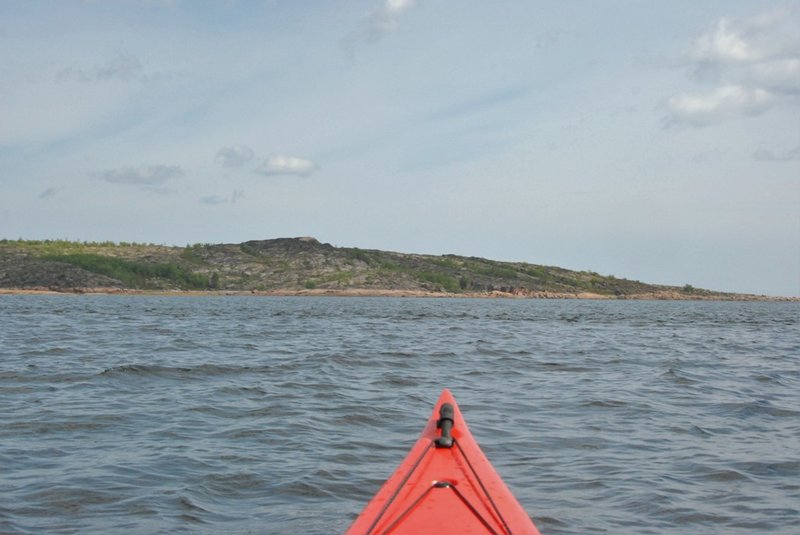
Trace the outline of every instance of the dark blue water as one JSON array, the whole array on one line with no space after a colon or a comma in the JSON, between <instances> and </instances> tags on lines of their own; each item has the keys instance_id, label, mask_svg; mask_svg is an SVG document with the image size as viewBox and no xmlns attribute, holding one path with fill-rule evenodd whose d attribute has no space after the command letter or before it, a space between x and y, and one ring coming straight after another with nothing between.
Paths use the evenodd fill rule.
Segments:
<instances>
[{"instance_id":1,"label":"dark blue water","mask_svg":"<svg viewBox=\"0 0 800 535\"><path fill-rule=\"evenodd\" d=\"M703 303L429 299L83 296L0 296L0 533L222 533L336 533L344 530L416 440L442 387L450 387L483 450L545 534L624 533L797 533L800 516L800 306L795 303Z\"/></svg>"}]
</instances>

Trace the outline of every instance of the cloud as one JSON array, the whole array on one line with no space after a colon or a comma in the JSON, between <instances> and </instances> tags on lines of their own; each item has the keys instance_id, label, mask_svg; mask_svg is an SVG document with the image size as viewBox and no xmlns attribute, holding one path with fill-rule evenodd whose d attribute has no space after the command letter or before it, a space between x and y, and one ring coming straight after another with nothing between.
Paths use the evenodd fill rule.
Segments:
<instances>
[{"instance_id":1,"label":"cloud","mask_svg":"<svg viewBox=\"0 0 800 535\"><path fill-rule=\"evenodd\" d=\"M217 159L222 161L223 168L239 168L251 161L254 157L254 151L249 147L242 145L235 145L233 146L220 148L216 156Z\"/></svg>"},{"instance_id":2,"label":"cloud","mask_svg":"<svg viewBox=\"0 0 800 535\"><path fill-rule=\"evenodd\" d=\"M696 39L692 51L692 57L698 61L727 62L731 63L764 61L769 59L797 55L800 44L800 36L796 30L800 17L800 10L796 7L785 7L762 12L749 17L734 19L723 17L714 23L710 29Z\"/></svg>"},{"instance_id":3,"label":"cloud","mask_svg":"<svg viewBox=\"0 0 800 535\"><path fill-rule=\"evenodd\" d=\"M800 94L800 51L797 58L784 58L761 62L752 65L743 76L748 81L753 84L758 84L777 92L787 95L796 94Z\"/></svg>"},{"instance_id":4,"label":"cloud","mask_svg":"<svg viewBox=\"0 0 800 535\"><path fill-rule=\"evenodd\" d=\"M767 11L748 17L736 19L725 17L719 19L705 32L695 39L688 57L694 80L699 83L711 83L712 87L705 87L698 91L683 92L668 99L667 105L669 112L666 123L696 126L705 126L733 118L757 115L778 107L795 107L800 105L800 33L796 29L800 24L800 9L791 7Z\"/></svg>"},{"instance_id":5,"label":"cloud","mask_svg":"<svg viewBox=\"0 0 800 535\"><path fill-rule=\"evenodd\" d=\"M40 199L47 199L52 197L55 196L57 190L53 187L49 187L40 193L38 197Z\"/></svg>"},{"instance_id":6,"label":"cloud","mask_svg":"<svg viewBox=\"0 0 800 535\"><path fill-rule=\"evenodd\" d=\"M222 197L215 195L210 196L205 196L200 199L200 203L211 205L217 205L227 203L228 199L226 197Z\"/></svg>"},{"instance_id":7,"label":"cloud","mask_svg":"<svg viewBox=\"0 0 800 535\"><path fill-rule=\"evenodd\" d=\"M185 175L179 166L155 165L140 167L126 167L104 171L94 174L99 178L107 182L117 184L124 184L145 186L156 191L163 192L158 186L162 186L166 181Z\"/></svg>"},{"instance_id":8,"label":"cloud","mask_svg":"<svg viewBox=\"0 0 800 535\"><path fill-rule=\"evenodd\" d=\"M57 81L67 81L71 80L86 83L93 83L113 80L130 81L138 79L142 79L143 65L137 57L126 53L118 52L111 60L104 65L100 66L96 66L90 69L78 69L70 67L59 72L56 77Z\"/></svg>"},{"instance_id":9,"label":"cloud","mask_svg":"<svg viewBox=\"0 0 800 535\"><path fill-rule=\"evenodd\" d=\"M234 190L230 197L225 197L216 195L206 196L201 198L200 201L201 203L211 205L217 205L230 203L233 204L237 202L237 200L244 198L244 190Z\"/></svg>"},{"instance_id":10,"label":"cloud","mask_svg":"<svg viewBox=\"0 0 800 535\"><path fill-rule=\"evenodd\" d=\"M286 156L273 156L266 159L256 170L257 173L267 176L276 175L293 175L303 177L307 177L317 170L318 166L314 162L302 158Z\"/></svg>"},{"instance_id":11,"label":"cloud","mask_svg":"<svg viewBox=\"0 0 800 535\"><path fill-rule=\"evenodd\" d=\"M396 30L399 26L401 18L404 14L416 6L416 0L384 0L381 4L369 12L361 22L360 26L342 40L342 45L349 56L353 57L356 47L360 44L373 44L379 41L386 35Z\"/></svg>"},{"instance_id":12,"label":"cloud","mask_svg":"<svg viewBox=\"0 0 800 535\"><path fill-rule=\"evenodd\" d=\"M684 93L671 97L668 102L672 122L703 126L719 122L725 118L743 115L757 115L765 111L774 104L776 97L768 91L758 88L753 89L741 86L724 86L715 89L709 93L699 94Z\"/></svg>"},{"instance_id":13,"label":"cloud","mask_svg":"<svg viewBox=\"0 0 800 535\"><path fill-rule=\"evenodd\" d=\"M774 152L764 149L759 149L753 153L753 158L760 161L779 162L786 162L800 160L800 145L790 150L782 152Z\"/></svg>"},{"instance_id":14,"label":"cloud","mask_svg":"<svg viewBox=\"0 0 800 535\"><path fill-rule=\"evenodd\" d=\"M727 18L723 17L717 21L709 31L697 38L692 53L695 59L702 61L746 61L758 58L761 54L749 40L738 29L734 28L735 23Z\"/></svg>"},{"instance_id":15,"label":"cloud","mask_svg":"<svg viewBox=\"0 0 800 535\"><path fill-rule=\"evenodd\" d=\"M256 173L266 176L283 175L292 175L302 177L307 177L314 173L320 166L308 159L293 156L279 155L274 155L259 161L258 165L252 170ZM241 168L254 161L256 154L250 147L243 145L234 145L220 148L217 152L216 157L225 168ZM224 202L233 202L243 196L242 192L234 192L233 197L208 196L201 199L204 204L220 204Z\"/></svg>"},{"instance_id":16,"label":"cloud","mask_svg":"<svg viewBox=\"0 0 800 535\"><path fill-rule=\"evenodd\" d=\"M369 15L367 19L367 25L374 35L380 36L395 30L399 24L399 19L404 13L412 8L416 6L416 0L386 0L381 6L373 10Z\"/></svg>"}]
</instances>

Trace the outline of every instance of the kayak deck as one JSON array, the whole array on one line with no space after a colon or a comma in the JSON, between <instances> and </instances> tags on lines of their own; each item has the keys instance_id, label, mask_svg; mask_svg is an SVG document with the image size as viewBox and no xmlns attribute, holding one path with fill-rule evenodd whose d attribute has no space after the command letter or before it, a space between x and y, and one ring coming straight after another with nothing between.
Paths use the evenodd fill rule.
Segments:
<instances>
[{"instance_id":1,"label":"kayak deck","mask_svg":"<svg viewBox=\"0 0 800 535\"><path fill-rule=\"evenodd\" d=\"M444 389L422 434L408 455L373 498L348 530L347 534L457 533L538 534L537 528L487 459L472 436L451 393Z\"/></svg>"}]
</instances>

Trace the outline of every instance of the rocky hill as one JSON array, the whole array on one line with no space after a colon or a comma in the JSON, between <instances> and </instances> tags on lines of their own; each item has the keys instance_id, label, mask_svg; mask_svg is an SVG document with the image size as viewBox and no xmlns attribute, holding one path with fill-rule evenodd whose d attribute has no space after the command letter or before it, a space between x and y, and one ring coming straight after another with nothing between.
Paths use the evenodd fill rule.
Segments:
<instances>
[{"instance_id":1,"label":"rocky hill","mask_svg":"<svg viewBox=\"0 0 800 535\"><path fill-rule=\"evenodd\" d=\"M107 291L169 291L178 290L283 294L425 295L429 294L561 297L696 299L736 299L756 297L708 291L691 287L658 286L585 271L578 272L556 267L517 262L499 262L481 258L450 255L437 256L337 247L309 238L283 238L231 244L199 244L183 247L108 242L94 243L48 240L42 241L0 240L0 290L44 290L64 292Z\"/></svg>"}]
</instances>

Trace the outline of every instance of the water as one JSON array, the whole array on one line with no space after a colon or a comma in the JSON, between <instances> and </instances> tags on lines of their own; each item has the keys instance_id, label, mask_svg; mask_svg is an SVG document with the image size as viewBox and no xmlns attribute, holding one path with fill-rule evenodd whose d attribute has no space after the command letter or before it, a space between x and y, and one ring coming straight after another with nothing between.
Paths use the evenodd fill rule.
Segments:
<instances>
[{"instance_id":1,"label":"water","mask_svg":"<svg viewBox=\"0 0 800 535\"><path fill-rule=\"evenodd\" d=\"M795 303L688 303L349 298L74 296L0 296L0 533L221 533L337 533L345 529L416 440L442 387L451 387L477 440L544 534L623 533L795 533L800 519L800 398L800 307Z\"/></svg>"}]
</instances>

